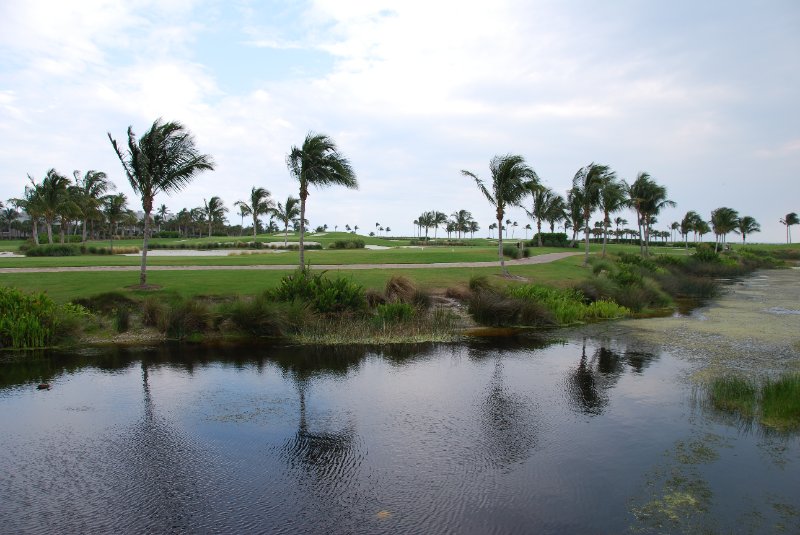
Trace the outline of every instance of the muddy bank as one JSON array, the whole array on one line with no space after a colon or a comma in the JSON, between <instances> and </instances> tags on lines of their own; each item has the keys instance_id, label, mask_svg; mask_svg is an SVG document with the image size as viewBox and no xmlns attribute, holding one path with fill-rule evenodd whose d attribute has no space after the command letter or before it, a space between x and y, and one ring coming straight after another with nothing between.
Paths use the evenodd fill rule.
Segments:
<instances>
[{"instance_id":1,"label":"muddy bank","mask_svg":"<svg viewBox=\"0 0 800 535\"><path fill-rule=\"evenodd\" d=\"M687 314L668 317L629 320L588 326L575 330L577 334L616 337L631 337L643 343L661 347L683 358L696 362L697 367L693 377L701 381L720 373L734 372L763 376L789 371L800 371L800 268L759 271L741 280L730 283L722 295Z\"/></svg>"}]
</instances>

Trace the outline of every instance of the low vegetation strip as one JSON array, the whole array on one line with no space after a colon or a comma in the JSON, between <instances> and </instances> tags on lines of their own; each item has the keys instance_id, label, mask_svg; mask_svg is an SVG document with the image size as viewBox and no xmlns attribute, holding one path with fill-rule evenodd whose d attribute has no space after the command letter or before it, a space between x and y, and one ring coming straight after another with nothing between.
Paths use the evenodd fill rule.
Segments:
<instances>
[{"instance_id":1,"label":"low vegetation strip","mask_svg":"<svg viewBox=\"0 0 800 535\"><path fill-rule=\"evenodd\" d=\"M727 376L716 378L707 387L709 401L715 409L735 415L746 422L751 422L754 418L764 426L783 431L800 429L800 373L789 373L774 379L767 379L759 384L758 381L737 376Z\"/></svg>"}]
</instances>

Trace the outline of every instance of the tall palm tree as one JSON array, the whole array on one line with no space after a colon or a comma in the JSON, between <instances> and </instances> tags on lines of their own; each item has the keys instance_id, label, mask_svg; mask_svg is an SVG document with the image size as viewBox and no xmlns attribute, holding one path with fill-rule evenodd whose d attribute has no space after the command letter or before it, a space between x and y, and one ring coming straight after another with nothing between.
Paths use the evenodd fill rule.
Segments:
<instances>
[{"instance_id":1,"label":"tall palm tree","mask_svg":"<svg viewBox=\"0 0 800 535\"><path fill-rule=\"evenodd\" d=\"M619 228L621 224L623 226L628 224L627 220L619 216L614 219L615 229L615 235L617 239L617 243L619 243L620 232Z\"/></svg>"},{"instance_id":2,"label":"tall palm tree","mask_svg":"<svg viewBox=\"0 0 800 535\"><path fill-rule=\"evenodd\" d=\"M274 208L274 202L271 198L271 193L266 189L262 187L258 187L253 186L251 192L249 202L243 201L238 201L233 204L239 207L243 215L251 215L253 218L253 236L254 242L256 238L259 216L269 214Z\"/></svg>"},{"instance_id":3,"label":"tall palm tree","mask_svg":"<svg viewBox=\"0 0 800 535\"><path fill-rule=\"evenodd\" d=\"M585 252L584 265L588 265L590 229L589 224L592 212L599 207L601 200L601 194L604 184L615 179L615 174L608 166L599 164L593 162L588 165L578 170L573 178L573 188L580 190L583 202L582 207L582 220L585 230Z\"/></svg>"},{"instance_id":4,"label":"tall palm tree","mask_svg":"<svg viewBox=\"0 0 800 535\"><path fill-rule=\"evenodd\" d=\"M720 246L725 244L725 238L728 233L735 230L739 224L739 216L736 210L726 207L721 207L711 212L711 225L715 235L715 253Z\"/></svg>"},{"instance_id":5,"label":"tall palm tree","mask_svg":"<svg viewBox=\"0 0 800 535\"><path fill-rule=\"evenodd\" d=\"M28 177L34 187L36 200L42 216L45 222L49 244L53 244L53 236L52 227L58 218L61 211L66 210L66 205L71 202L68 198L68 189L70 182L66 176L59 174L56 170L51 168L47 173L41 183L36 184L30 175Z\"/></svg>"},{"instance_id":6,"label":"tall palm tree","mask_svg":"<svg viewBox=\"0 0 800 535\"><path fill-rule=\"evenodd\" d=\"M306 201L309 194L309 186L313 185L319 188L335 185L343 186L356 190L358 186L356 175L348 159L340 153L334 141L326 135L309 132L300 148L293 146L287 158L287 164L291 174L299 183L300 213L299 260L301 269L305 266L304 259L304 240Z\"/></svg>"},{"instance_id":7,"label":"tall palm tree","mask_svg":"<svg viewBox=\"0 0 800 535\"><path fill-rule=\"evenodd\" d=\"M179 191L189 184L196 175L203 171L215 169L211 156L199 153L195 146L193 136L180 122L163 122L160 118L155 120L150 128L138 141L130 125L127 131L128 139L128 149L124 153L108 132L108 138L123 167L133 191L140 196L144 213L144 225L140 285L146 286L147 249L150 230L150 216L156 194L163 192L167 194Z\"/></svg>"},{"instance_id":8,"label":"tall palm tree","mask_svg":"<svg viewBox=\"0 0 800 535\"><path fill-rule=\"evenodd\" d=\"M38 227L38 222L41 217L41 212L36 185L31 178L31 185L25 185L23 197L9 199L9 202L14 205L17 209L21 210L29 216L32 226L32 238L35 245L39 246Z\"/></svg>"},{"instance_id":9,"label":"tall palm tree","mask_svg":"<svg viewBox=\"0 0 800 535\"><path fill-rule=\"evenodd\" d=\"M438 228L441 226L446 225L447 221L448 221L447 216L445 213L438 211L432 211L432 227L434 228L435 234L434 239L438 239Z\"/></svg>"},{"instance_id":10,"label":"tall palm tree","mask_svg":"<svg viewBox=\"0 0 800 535\"><path fill-rule=\"evenodd\" d=\"M695 211L690 210L685 215L680 224L680 231L685 239L685 248L688 249L688 236L689 232L693 232L695 235L695 242L698 227L703 221L700 215Z\"/></svg>"},{"instance_id":11,"label":"tall palm tree","mask_svg":"<svg viewBox=\"0 0 800 535\"><path fill-rule=\"evenodd\" d=\"M61 244L65 244L65 235L69 232L69 228L72 223L79 221L83 214L80 205L83 196L80 188L74 185L68 185L60 203L57 213L59 218L59 240Z\"/></svg>"},{"instance_id":12,"label":"tall palm tree","mask_svg":"<svg viewBox=\"0 0 800 535\"><path fill-rule=\"evenodd\" d=\"M564 198L559 194L554 192L554 195L545 208L545 220L548 222L551 233L555 232L555 226L556 222L565 220L567 216L566 212L567 210Z\"/></svg>"},{"instance_id":13,"label":"tall palm tree","mask_svg":"<svg viewBox=\"0 0 800 535\"><path fill-rule=\"evenodd\" d=\"M290 195L287 199L285 204L278 202L276 207L273 212L278 219L284 222L284 235L285 241L284 245L286 246L288 242L288 231L289 223L300 216L299 198L295 198Z\"/></svg>"},{"instance_id":14,"label":"tall palm tree","mask_svg":"<svg viewBox=\"0 0 800 535\"><path fill-rule=\"evenodd\" d=\"M217 196L213 196L206 202L204 198L204 213L208 226L208 237L212 237L212 229L215 224L220 224L224 222L224 214L229 210L225 207L221 198Z\"/></svg>"},{"instance_id":15,"label":"tall palm tree","mask_svg":"<svg viewBox=\"0 0 800 535\"><path fill-rule=\"evenodd\" d=\"M605 257L608 234L608 230L612 223L610 215L623 209L626 205L626 198L624 186L621 182L617 180L616 175L612 172L605 175L601 188L599 199L599 207L603 213L604 217L603 222L603 238L602 257Z\"/></svg>"},{"instance_id":16,"label":"tall palm tree","mask_svg":"<svg viewBox=\"0 0 800 535\"><path fill-rule=\"evenodd\" d=\"M7 230L9 239L11 239L12 226L13 222L19 218L19 214L15 208L10 206L3 209L0 213L0 218L7 226Z\"/></svg>"},{"instance_id":17,"label":"tall palm tree","mask_svg":"<svg viewBox=\"0 0 800 535\"><path fill-rule=\"evenodd\" d=\"M454 230L458 233L458 237L462 238L463 234L469 231L470 222L472 221L473 217L471 213L466 210L462 209L457 211L452 214L454 226Z\"/></svg>"},{"instance_id":18,"label":"tall palm tree","mask_svg":"<svg viewBox=\"0 0 800 535\"><path fill-rule=\"evenodd\" d=\"M787 239L787 243L792 243L791 238L791 234L790 227L794 225L800 224L800 219L797 213L792 212L787 214L782 218L778 221L786 226Z\"/></svg>"},{"instance_id":19,"label":"tall palm tree","mask_svg":"<svg viewBox=\"0 0 800 535\"><path fill-rule=\"evenodd\" d=\"M86 243L88 235L88 223L97 219L99 215L103 197L109 190L116 190L115 185L109 181L107 175L103 171L89 170L81 178L80 171L74 170L73 175L77 189L76 202L79 208L82 221L82 242Z\"/></svg>"},{"instance_id":20,"label":"tall palm tree","mask_svg":"<svg viewBox=\"0 0 800 535\"><path fill-rule=\"evenodd\" d=\"M489 189L480 178L473 173L465 170L461 171L463 175L473 178L481 192L495 209L498 226L498 253L502 274L508 275L503 256L502 229L506 208L512 206L519 206L524 197L528 194L532 187L531 183L538 183L539 179L534 170L526 164L523 156L507 154L502 156L498 155L492 158L490 162L490 170L492 177Z\"/></svg>"},{"instance_id":21,"label":"tall palm tree","mask_svg":"<svg viewBox=\"0 0 800 535\"><path fill-rule=\"evenodd\" d=\"M739 219L738 227L733 231L740 233L742 237L743 246L746 242L746 238L748 234L759 232L761 231L760 224L753 217L749 216L744 216Z\"/></svg>"}]
</instances>

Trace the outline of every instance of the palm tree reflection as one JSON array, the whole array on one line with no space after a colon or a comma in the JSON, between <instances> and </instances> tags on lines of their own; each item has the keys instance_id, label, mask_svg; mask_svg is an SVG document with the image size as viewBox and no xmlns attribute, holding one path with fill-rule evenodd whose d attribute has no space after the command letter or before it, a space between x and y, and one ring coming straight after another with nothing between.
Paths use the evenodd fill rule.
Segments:
<instances>
[{"instance_id":1,"label":"palm tree reflection","mask_svg":"<svg viewBox=\"0 0 800 535\"><path fill-rule=\"evenodd\" d=\"M635 374L640 374L656 356L652 353L635 350L627 350L621 353L602 345L595 350L591 357L586 356L586 338L582 344L582 352L578 366L570 371L567 380L567 391L575 409L586 414L595 415L601 414L610 401L609 392L617 384L624 373L626 365L630 367Z\"/></svg>"}]
</instances>

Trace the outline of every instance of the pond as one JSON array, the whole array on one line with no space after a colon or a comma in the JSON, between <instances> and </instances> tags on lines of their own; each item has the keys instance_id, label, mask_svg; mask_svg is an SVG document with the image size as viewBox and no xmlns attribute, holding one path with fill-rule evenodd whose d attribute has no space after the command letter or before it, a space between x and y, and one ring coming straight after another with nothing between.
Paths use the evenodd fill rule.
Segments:
<instances>
[{"instance_id":1,"label":"pond","mask_svg":"<svg viewBox=\"0 0 800 535\"><path fill-rule=\"evenodd\" d=\"M800 527L800 442L797 433L777 433L756 424L745 424L709 408L695 377L710 364L683 346L649 336L649 319L558 332L546 338L475 339L467 343L369 348L256 347L248 349L176 347L91 349L68 354L43 354L0 364L0 531L18 533L202 532L235 533L552 533L797 532ZM729 300L743 298L736 292L688 317L664 318L663 328L707 322ZM799 360L786 353L782 365ZM36 390L43 379L51 389Z\"/></svg>"}]
</instances>

